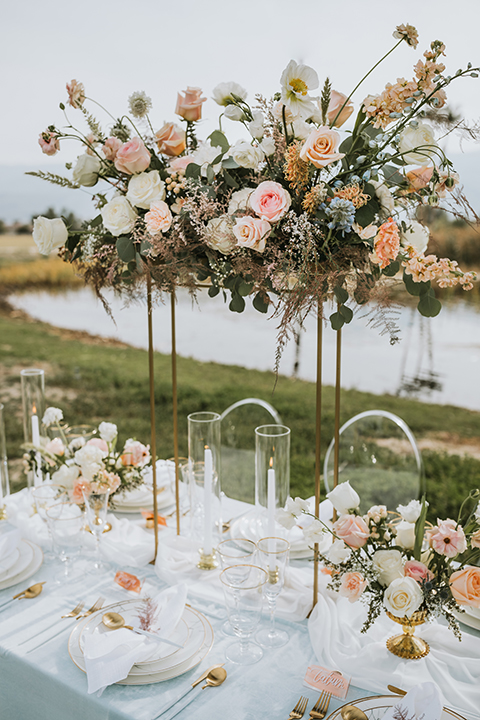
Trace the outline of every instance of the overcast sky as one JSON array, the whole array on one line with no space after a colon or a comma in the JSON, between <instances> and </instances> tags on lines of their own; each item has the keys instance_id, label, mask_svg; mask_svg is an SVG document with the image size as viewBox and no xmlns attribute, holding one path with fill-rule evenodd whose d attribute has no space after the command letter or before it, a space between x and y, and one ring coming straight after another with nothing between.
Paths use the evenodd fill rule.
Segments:
<instances>
[{"instance_id":1,"label":"overcast sky","mask_svg":"<svg viewBox=\"0 0 480 720\"><path fill-rule=\"evenodd\" d=\"M64 124L58 103L66 100L65 83L73 78L83 82L88 96L96 99L117 116L127 110L127 98L134 90L145 90L153 100L152 122L156 128L173 119L177 91L189 85L199 86L210 99L212 88L221 81L235 80L248 89L250 101L257 91L269 96L278 90L281 72L292 57L317 69L321 83L328 74L335 88L348 94L363 74L393 45L392 30L400 23L415 24L421 37L416 51L403 43L355 94L356 107L367 94L381 92L386 82L413 75L413 66L434 38L446 42L447 67L451 74L468 63L480 64L480 0L404 0L400 3L377 0L205 0L78 0L19 0L3 4L1 19L2 110L0 114L1 146L0 165L43 165L50 160L41 154L37 141L39 133L50 124ZM468 78L456 81L448 90L450 103L472 121L480 119L480 81ZM204 135L214 128L219 109L211 99L204 105ZM52 160L55 164L76 158L80 146L64 143L61 152ZM80 114L70 109L71 119L77 120ZM478 152L478 144L465 149ZM98 118L108 120L99 110Z\"/></svg>"}]
</instances>

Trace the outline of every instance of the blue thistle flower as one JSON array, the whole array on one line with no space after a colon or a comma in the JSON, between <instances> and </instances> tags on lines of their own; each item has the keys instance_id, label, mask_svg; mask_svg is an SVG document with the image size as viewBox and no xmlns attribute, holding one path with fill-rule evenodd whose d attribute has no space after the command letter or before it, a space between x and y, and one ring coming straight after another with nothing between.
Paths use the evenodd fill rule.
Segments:
<instances>
[{"instance_id":1,"label":"blue thistle flower","mask_svg":"<svg viewBox=\"0 0 480 720\"><path fill-rule=\"evenodd\" d=\"M328 229L334 229L341 230L343 235L345 231L350 232L355 219L355 207L351 201L336 196L330 203L328 207L325 211L326 215L330 218L330 222L328 224Z\"/></svg>"}]
</instances>

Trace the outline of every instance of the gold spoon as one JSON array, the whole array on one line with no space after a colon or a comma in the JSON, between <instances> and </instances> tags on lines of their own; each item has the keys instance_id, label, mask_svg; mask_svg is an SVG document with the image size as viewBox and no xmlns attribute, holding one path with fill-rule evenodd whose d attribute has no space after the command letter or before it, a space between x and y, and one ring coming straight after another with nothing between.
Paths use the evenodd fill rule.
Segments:
<instances>
[{"instance_id":1,"label":"gold spoon","mask_svg":"<svg viewBox=\"0 0 480 720\"><path fill-rule=\"evenodd\" d=\"M223 667L219 667L210 671L207 675L205 679L206 684L201 687L204 689L208 686L212 686L212 687L221 685L225 681L227 677L227 671Z\"/></svg>"},{"instance_id":2,"label":"gold spoon","mask_svg":"<svg viewBox=\"0 0 480 720\"><path fill-rule=\"evenodd\" d=\"M18 598L21 599L25 598L29 599L33 598L37 596L42 592L45 582L40 582L42 583L37 583L31 586L17 595L13 596L13 600Z\"/></svg>"},{"instance_id":3,"label":"gold spoon","mask_svg":"<svg viewBox=\"0 0 480 720\"><path fill-rule=\"evenodd\" d=\"M139 634L142 634L178 648L182 648L182 646L176 643L162 637L154 633L127 625L123 616L118 613L110 611L104 614L102 618L102 623L108 628L112 630L119 629L123 627Z\"/></svg>"},{"instance_id":4,"label":"gold spoon","mask_svg":"<svg viewBox=\"0 0 480 720\"><path fill-rule=\"evenodd\" d=\"M341 717L345 720L368 720L366 714L361 710L355 706L351 705L345 705L341 710Z\"/></svg>"}]
</instances>

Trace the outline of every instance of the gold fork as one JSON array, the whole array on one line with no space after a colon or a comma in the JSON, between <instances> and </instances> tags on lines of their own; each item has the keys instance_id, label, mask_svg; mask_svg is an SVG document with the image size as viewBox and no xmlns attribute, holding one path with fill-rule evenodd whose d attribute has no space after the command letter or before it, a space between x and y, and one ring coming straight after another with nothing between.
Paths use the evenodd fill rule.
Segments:
<instances>
[{"instance_id":1,"label":"gold fork","mask_svg":"<svg viewBox=\"0 0 480 720\"><path fill-rule=\"evenodd\" d=\"M288 720L300 720L303 716L305 712L307 706L308 700L306 697L301 696L301 697L294 708L291 712Z\"/></svg>"},{"instance_id":2,"label":"gold fork","mask_svg":"<svg viewBox=\"0 0 480 720\"><path fill-rule=\"evenodd\" d=\"M327 713L329 704L331 697L331 693L327 693L326 691L323 691L320 696L316 703L310 712L310 716L309 720L323 720Z\"/></svg>"},{"instance_id":3,"label":"gold fork","mask_svg":"<svg viewBox=\"0 0 480 720\"><path fill-rule=\"evenodd\" d=\"M61 616L61 618L64 618L75 617L80 613L84 606L84 602L80 601L74 609L70 612L66 614Z\"/></svg>"},{"instance_id":4,"label":"gold fork","mask_svg":"<svg viewBox=\"0 0 480 720\"><path fill-rule=\"evenodd\" d=\"M92 606L84 613L78 616L80 618L86 617L96 612L101 609L106 599L100 596Z\"/></svg>"}]
</instances>

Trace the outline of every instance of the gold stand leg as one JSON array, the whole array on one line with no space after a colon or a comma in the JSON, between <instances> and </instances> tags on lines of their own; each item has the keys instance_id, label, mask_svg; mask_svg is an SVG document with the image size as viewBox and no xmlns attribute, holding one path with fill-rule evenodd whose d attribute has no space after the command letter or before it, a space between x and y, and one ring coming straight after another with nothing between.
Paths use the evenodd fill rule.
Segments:
<instances>
[{"instance_id":1,"label":"gold stand leg","mask_svg":"<svg viewBox=\"0 0 480 720\"><path fill-rule=\"evenodd\" d=\"M177 535L180 535L180 501L179 494L180 490L179 483L179 462L178 439L178 416L177 393L177 377L176 354L176 329L175 306L176 296L174 289L171 294L171 352L172 374L172 393L173 415L174 448L175 470L175 490L176 512L176 527Z\"/></svg>"},{"instance_id":2,"label":"gold stand leg","mask_svg":"<svg viewBox=\"0 0 480 720\"><path fill-rule=\"evenodd\" d=\"M151 278L148 269L146 274L147 282L147 301L148 323L148 345L149 367L150 403L151 443L153 490L154 535L155 539L154 563L156 559L158 550L158 515L157 492L156 463L156 443L155 420L155 398L154 375L154 361L152 319L152 311Z\"/></svg>"},{"instance_id":3,"label":"gold stand leg","mask_svg":"<svg viewBox=\"0 0 480 720\"><path fill-rule=\"evenodd\" d=\"M320 483L321 477L321 409L322 387L322 347L323 325L323 304L319 302L317 316L317 356L316 379L316 437L315 460L315 516L319 516L320 497L321 489ZM313 603L311 613L318 600L318 543L314 543L314 569L313 592Z\"/></svg>"},{"instance_id":4,"label":"gold stand leg","mask_svg":"<svg viewBox=\"0 0 480 720\"><path fill-rule=\"evenodd\" d=\"M341 380L341 351L342 329L337 330L336 347L336 367L335 390L335 413L334 436L334 470L333 487L338 486L339 464L339 445L340 423L340 402ZM333 521L337 521L337 513L334 508L333 515Z\"/></svg>"}]
</instances>

